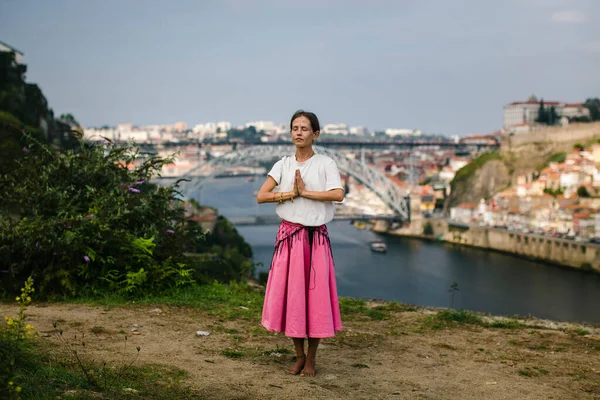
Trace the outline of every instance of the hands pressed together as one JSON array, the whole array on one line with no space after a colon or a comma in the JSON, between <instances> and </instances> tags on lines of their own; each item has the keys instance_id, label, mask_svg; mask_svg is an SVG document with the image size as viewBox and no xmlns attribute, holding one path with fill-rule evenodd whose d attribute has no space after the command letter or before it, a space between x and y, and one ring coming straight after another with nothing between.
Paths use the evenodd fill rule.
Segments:
<instances>
[{"instance_id":1,"label":"hands pressed together","mask_svg":"<svg viewBox=\"0 0 600 400\"><path fill-rule=\"evenodd\" d=\"M298 168L295 173L294 185L293 194L294 192L294 197L301 197L305 194L306 190L305 184L301 176L300 171Z\"/></svg>"}]
</instances>

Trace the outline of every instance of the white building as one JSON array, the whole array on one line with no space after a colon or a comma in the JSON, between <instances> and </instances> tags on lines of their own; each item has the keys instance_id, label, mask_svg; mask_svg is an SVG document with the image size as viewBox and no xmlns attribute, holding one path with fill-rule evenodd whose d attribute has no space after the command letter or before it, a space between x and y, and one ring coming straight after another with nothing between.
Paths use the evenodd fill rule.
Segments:
<instances>
[{"instance_id":1,"label":"white building","mask_svg":"<svg viewBox=\"0 0 600 400\"><path fill-rule=\"evenodd\" d=\"M588 108L584 107L583 103L567 103L562 106L562 109L559 114L563 117L569 118L580 117L590 117L590 112Z\"/></svg>"},{"instance_id":2,"label":"white building","mask_svg":"<svg viewBox=\"0 0 600 400\"><path fill-rule=\"evenodd\" d=\"M504 112L503 125L504 129L519 126L526 126L535 123L538 117L541 102L536 99L531 99L525 102L514 102L504 106ZM558 116L569 118L589 116L589 110L580 103L565 103L554 101L544 101L544 107L547 109L554 107Z\"/></svg>"},{"instance_id":3,"label":"white building","mask_svg":"<svg viewBox=\"0 0 600 400\"><path fill-rule=\"evenodd\" d=\"M466 166L469 162L470 161L462 158L455 157L452 157L449 161L449 165L452 170L457 171Z\"/></svg>"},{"instance_id":4,"label":"white building","mask_svg":"<svg viewBox=\"0 0 600 400\"><path fill-rule=\"evenodd\" d=\"M21 65L25 64L24 63L24 53L9 45L5 43L0 41L0 52L11 52L15 54L15 60L16 64Z\"/></svg>"},{"instance_id":5,"label":"white building","mask_svg":"<svg viewBox=\"0 0 600 400\"><path fill-rule=\"evenodd\" d=\"M252 126L257 130L255 131L264 131L265 133L270 135L276 133L278 129L274 122L270 121L253 121L255 122L250 122L246 123L246 128L248 128Z\"/></svg>"},{"instance_id":6,"label":"white building","mask_svg":"<svg viewBox=\"0 0 600 400\"><path fill-rule=\"evenodd\" d=\"M439 173L439 179L443 181L450 182L452 181L456 173L456 171L449 166L444 166Z\"/></svg>"},{"instance_id":7,"label":"white building","mask_svg":"<svg viewBox=\"0 0 600 400\"><path fill-rule=\"evenodd\" d=\"M563 172L560 176L560 187L565 188L574 188L579 186L580 182L580 172L578 171L571 171L567 172Z\"/></svg>"},{"instance_id":8,"label":"white building","mask_svg":"<svg viewBox=\"0 0 600 400\"><path fill-rule=\"evenodd\" d=\"M322 133L334 135L347 135L350 133L346 124L341 123L339 124L328 124L324 125L322 129Z\"/></svg>"},{"instance_id":9,"label":"white building","mask_svg":"<svg viewBox=\"0 0 600 400\"><path fill-rule=\"evenodd\" d=\"M450 220L454 221L459 223L468 224L476 217L479 207L477 204L463 203L455 207L450 207Z\"/></svg>"},{"instance_id":10,"label":"white building","mask_svg":"<svg viewBox=\"0 0 600 400\"><path fill-rule=\"evenodd\" d=\"M365 136L369 135L369 130L365 127L359 126L349 127L349 133L352 135Z\"/></svg>"},{"instance_id":11,"label":"white building","mask_svg":"<svg viewBox=\"0 0 600 400\"><path fill-rule=\"evenodd\" d=\"M226 132L232 129L232 123L228 121L220 121L216 123L216 129L221 132Z\"/></svg>"}]
</instances>

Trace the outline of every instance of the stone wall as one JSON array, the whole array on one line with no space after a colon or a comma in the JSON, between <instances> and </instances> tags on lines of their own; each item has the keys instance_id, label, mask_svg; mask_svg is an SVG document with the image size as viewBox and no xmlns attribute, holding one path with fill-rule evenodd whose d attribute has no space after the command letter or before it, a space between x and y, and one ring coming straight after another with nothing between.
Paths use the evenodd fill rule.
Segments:
<instances>
[{"instance_id":1,"label":"stone wall","mask_svg":"<svg viewBox=\"0 0 600 400\"><path fill-rule=\"evenodd\" d=\"M543 126L537 127L533 127L530 132L525 132L512 135L503 135L501 138L501 152L505 152L518 151L520 147L526 147L535 143L552 143L555 147L564 149L561 151L571 150L573 145L578 142L584 144L595 138L600 137L600 122L592 123L576 123L565 126L557 126L547 127Z\"/></svg>"},{"instance_id":2,"label":"stone wall","mask_svg":"<svg viewBox=\"0 0 600 400\"><path fill-rule=\"evenodd\" d=\"M564 127L535 127L532 131L520 133L511 136L507 134L502 136L500 140L500 152L513 168L512 181L513 185L519 175L530 175L544 164L548 157L557 152L568 152L573 150L573 146L578 143L585 145L594 139L600 138L600 122L580 123L568 125Z\"/></svg>"},{"instance_id":3,"label":"stone wall","mask_svg":"<svg viewBox=\"0 0 600 400\"><path fill-rule=\"evenodd\" d=\"M600 271L600 246L595 244L578 242L562 239L522 233L500 229L492 229L485 227L457 225L450 224L444 219L429 219L424 221L432 224L434 236L448 242L508 253L524 257L560 265L581 269ZM411 232L406 229L386 232L393 235L405 235L415 237L422 237L422 232ZM377 231L386 233L385 226L379 225Z\"/></svg>"}]
</instances>

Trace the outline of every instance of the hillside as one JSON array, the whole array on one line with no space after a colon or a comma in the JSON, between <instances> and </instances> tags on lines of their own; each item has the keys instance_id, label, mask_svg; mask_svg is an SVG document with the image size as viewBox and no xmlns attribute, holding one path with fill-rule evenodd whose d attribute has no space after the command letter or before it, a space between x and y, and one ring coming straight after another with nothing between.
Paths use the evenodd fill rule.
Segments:
<instances>
[{"instance_id":1,"label":"hillside","mask_svg":"<svg viewBox=\"0 0 600 400\"><path fill-rule=\"evenodd\" d=\"M600 122L592 123L577 123L562 127L544 127L536 128L530 132L511 135L507 134L502 136L500 141L501 145L499 153L487 153L472 162L458 171L451 184L452 191L445 204L445 213L451 207L464 203L478 203L481 198L488 199L498 192L516 183L517 177L523 175L531 175L558 153L572 151L575 144L587 145L600 137Z\"/></svg>"}]
</instances>

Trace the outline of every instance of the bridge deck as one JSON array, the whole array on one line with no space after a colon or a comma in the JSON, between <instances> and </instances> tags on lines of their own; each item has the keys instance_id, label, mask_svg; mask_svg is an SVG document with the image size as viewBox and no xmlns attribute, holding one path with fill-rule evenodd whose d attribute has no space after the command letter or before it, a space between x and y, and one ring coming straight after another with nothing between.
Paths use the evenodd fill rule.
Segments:
<instances>
[{"instance_id":1,"label":"bridge deck","mask_svg":"<svg viewBox=\"0 0 600 400\"><path fill-rule=\"evenodd\" d=\"M256 216L236 217L228 218L231 223L237 226L262 225L278 225L282 220L276 215L267 215L265 216ZM399 216L387 215L375 216L377 215L358 215L336 214L333 220L362 221L384 220L392 222L402 222L402 220Z\"/></svg>"}]
</instances>

